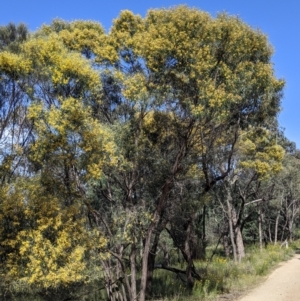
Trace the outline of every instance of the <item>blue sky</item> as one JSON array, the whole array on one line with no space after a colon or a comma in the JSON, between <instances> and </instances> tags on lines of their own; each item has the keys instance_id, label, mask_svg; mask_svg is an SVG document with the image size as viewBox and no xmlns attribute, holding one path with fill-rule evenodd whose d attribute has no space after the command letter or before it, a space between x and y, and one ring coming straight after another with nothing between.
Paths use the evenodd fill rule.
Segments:
<instances>
[{"instance_id":1,"label":"blue sky","mask_svg":"<svg viewBox=\"0 0 300 301\"><path fill-rule=\"evenodd\" d=\"M114 0L108 1L96 0L0 0L1 14L0 25L5 25L9 22L19 23L23 22L33 31L40 27L43 23L49 23L55 18L61 18L68 21L79 19L99 21L107 31L112 24L112 20L118 16L121 10L127 9L144 16L149 8L168 7L183 4L209 12L213 16L224 11L232 15L237 15L252 27L258 28L267 35L271 44L274 48L273 64L277 76L286 80L286 86L282 103L282 111L279 116L280 126L284 128L286 136L292 141L296 142L298 148L300 148L300 103L298 99L300 94L299 70L300 64L300 0L294 0L193 0L150 0L146 1L138 0Z\"/></svg>"}]
</instances>

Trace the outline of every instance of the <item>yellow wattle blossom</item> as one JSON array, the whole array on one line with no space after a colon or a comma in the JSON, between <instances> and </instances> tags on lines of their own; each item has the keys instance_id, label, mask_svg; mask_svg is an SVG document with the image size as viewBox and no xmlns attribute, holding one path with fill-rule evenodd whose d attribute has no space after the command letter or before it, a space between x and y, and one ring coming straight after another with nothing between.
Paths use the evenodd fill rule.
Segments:
<instances>
[{"instance_id":1,"label":"yellow wattle blossom","mask_svg":"<svg viewBox=\"0 0 300 301\"><path fill-rule=\"evenodd\" d=\"M45 194L39 185L39 178L25 182L21 182L15 188L14 193L10 193L6 190L1 190L1 195L4 199L2 212L4 212L4 219L10 212L9 205L12 197L15 202L20 202L19 211L23 216L17 214L16 218L22 218L20 227L25 227L25 229L14 233L1 242L1 246L10 246L15 249L14 253L11 253L6 263L7 270L7 277L35 287L40 287L45 289L58 287L63 284L64 285L84 281L85 273L88 264L87 257L90 253L98 254L99 258L106 258L104 250L106 243L106 239L102 236L100 232L95 230L87 231L86 225L86 221L80 214L81 209L79 203L69 207L62 207L57 199L52 196ZM27 227L26 224L31 224L36 226ZM29 199L25 202L24 198Z\"/></svg>"},{"instance_id":2,"label":"yellow wattle blossom","mask_svg":"<svg viewBox=\"0 0 300 301\"><path fill-rule=\"evenodd\" d=\"M4 52L0 52L0 70L7 73L12 74L18 74L23 75L27 74L31 71L32 67L30 60L25 57L21 55L14 54L6 51L2 51Z\"/></svg>"},{"instance_id":3,"label":"yellow wattle blossom","mask_svg":"<svg viewBox=\"0 0 300 301\"><path fill-rule=\"evenodd\" d=\"M276 144L276 140L272 137L272 133L262 128L256 128L244 133L239 144L239 151L241 155L241 160L239 164L242 168L246 168L253 169L257 172L259 176L263 178L267 178L273 174L279 172L282 168L282 162L285 154L284 150L280 145Z\"/></svg>"}]
</instances>

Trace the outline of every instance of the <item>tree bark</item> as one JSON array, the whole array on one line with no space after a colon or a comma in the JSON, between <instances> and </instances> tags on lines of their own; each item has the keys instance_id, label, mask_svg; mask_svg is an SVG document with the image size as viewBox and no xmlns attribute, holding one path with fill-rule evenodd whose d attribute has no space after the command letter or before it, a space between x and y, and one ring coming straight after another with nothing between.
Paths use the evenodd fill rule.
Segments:
<instances>
[{"instance_id":1,"label":"tree bark","mask_svg":"<svg viewBox=\"0 0 300 301\"><path fill-rule=\"evenodd\" d=\"M137 299L136 279L136 256L137 250L136 245L134 242L131 246L130 262L131 272L131 295L132 301L136 301Z\"/></svg>"},{"instance_id":2,"label":"tree bark","mask_svg":"<svg viewBox=\"0 0 300 301\"><path fill-rule=\"evenodd\" d=\"M233 213L232 202L232 198L231 194L230 189L229 187L226 187L226 194L227 192L226 199L227 206L228 222L230 238L232 246L234 261L237 262L237 253L235 241L234 228Z\"/></svg>"},{"instance_id":3,"label":"tree bark","mask_svg":"<svg viewBox=\"0 0 300 301\"><path fill-rule=\"evenodd\" d=\"M170 189L171 181L172 180L168 179L165 184L156 209L153 215L152 221L150 225L146 234L144 247L144 251L142 259L142 265L141 284L139 301L145 301L147 284L148 266L148 261L150 250L151 240L153 232L156 226L158 221L157 221L159 217L162 210L163 205L168 194Z\"/></svg>"},{"instance_id":4,"label":"tree bark","mask_svg":"<svg viewBox=\"0 0 300 301\"><path fill-rule=\"evenodd\" d=\"M241 262L242 258L246 257L245 256L245 250L243 240L242 233L239 225L237 225L235 229L236 242L236 246L238 258L239 262Z\"/></svg>"},{"instance_id":5,"label":"tree bark","mask_svg":"<svg viewBox=\"0 0 300 301\"><path fill-rule=\"evenodd\" d=\"M155 262L158 245L161 232L163 231L166 225L166 220L164 223L160 223L156 229L156 231L154 239L152 245L151 250L148 257L148 263L147 280L146 291L146 295L149 296L152 294L152 288L153 274L155 267Z\"/></svg>"},{"instance_id":6,"label":"tree bark","mask_svg":"<svg viewBox=\"0 0 300 301\"><path fill-rule=\"evenodd\" d=\"M148 261L150 250L151 240L154 230L158 223L165 203L168 197L174 177L180 169L180 162L182 158L185 154L186 148L186 141L183 141L179 151L178 152L175 160L170 172L170 176L166 180L162 190L161 196L159 198L158 203L152 217L152 221L149 226L145 239L144 251L142 260L141 283L139 301L145 301L146 295L147 282L148 266Z\"/></svg>"},{"instance_id":7,"label":"tree bark","mask_svg":"<svg viewBox=\"0 0 300 301\"><path fill-rule=\"evenodd\" d=\"M280 214L280 209L277 214L275 223L274 236L274 245L278 244L277 243L278 237L278 229Z\"/></svg>"},{"instance_id":8,"label":"tree bark","mask_svg":"<svg viewBox=\"0 0 300 301\"><path fill-rule=\"evenodd\" d=\"M194 267L191 249L190 243L191 239L192 225L192 223L190 219L188 222L186 233L186 237L184 247L184 252L186 259L187 264L186 273L187 280L189 289L192 290L192 289L194 285L194 279L193 275Z\"/></svg>"},{"instance_id":9,"label":"tree bark","mask_svg":"<svg viewBox=\"0 0 300 301\"><path fill-rule=\"evenodd\" d=\"M262 224L262 214L261 205L259 202L258 207L258 227L259 237L259 241L260 251L262 251L263 247L263 241Z\"/></svg>"}]
</instances>

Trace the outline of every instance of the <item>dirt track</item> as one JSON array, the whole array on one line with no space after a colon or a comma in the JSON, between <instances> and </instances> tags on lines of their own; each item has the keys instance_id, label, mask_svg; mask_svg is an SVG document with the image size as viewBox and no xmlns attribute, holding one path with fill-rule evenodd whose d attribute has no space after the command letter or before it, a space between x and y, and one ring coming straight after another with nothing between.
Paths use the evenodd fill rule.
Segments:
<instances>
[{"instance_id":1,"label":"dirt track","mask_svg":"<svg viewBox=\"0 0 300 301\"><path fill-rule=\"evenodd\" d=\"M245 296L237 300L240 301L300 301L300 256L298 253L290 260L281 264L276 270L272 272L264 282L259 286L250 292Z\"/></svg>"}]
</instances>

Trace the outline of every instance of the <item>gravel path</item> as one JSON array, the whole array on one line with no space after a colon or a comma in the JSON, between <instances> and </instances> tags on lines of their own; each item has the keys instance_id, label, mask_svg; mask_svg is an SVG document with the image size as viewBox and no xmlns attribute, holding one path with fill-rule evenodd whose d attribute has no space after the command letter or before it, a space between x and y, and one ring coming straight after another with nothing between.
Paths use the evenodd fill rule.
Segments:
<instances>
[{"instance_id":1,"label":"gravel path","mask_svg":"<svg viewBox=\"0 0 300 301\"><path fill-rule=\"evenodd\" d=\"M268 278L259 286L250 292L245 296L239 299L239 301L300 301L300 256L298 253L290 260L281 264L276 270L272 272Z\"/></svg>"}]
</instances>

